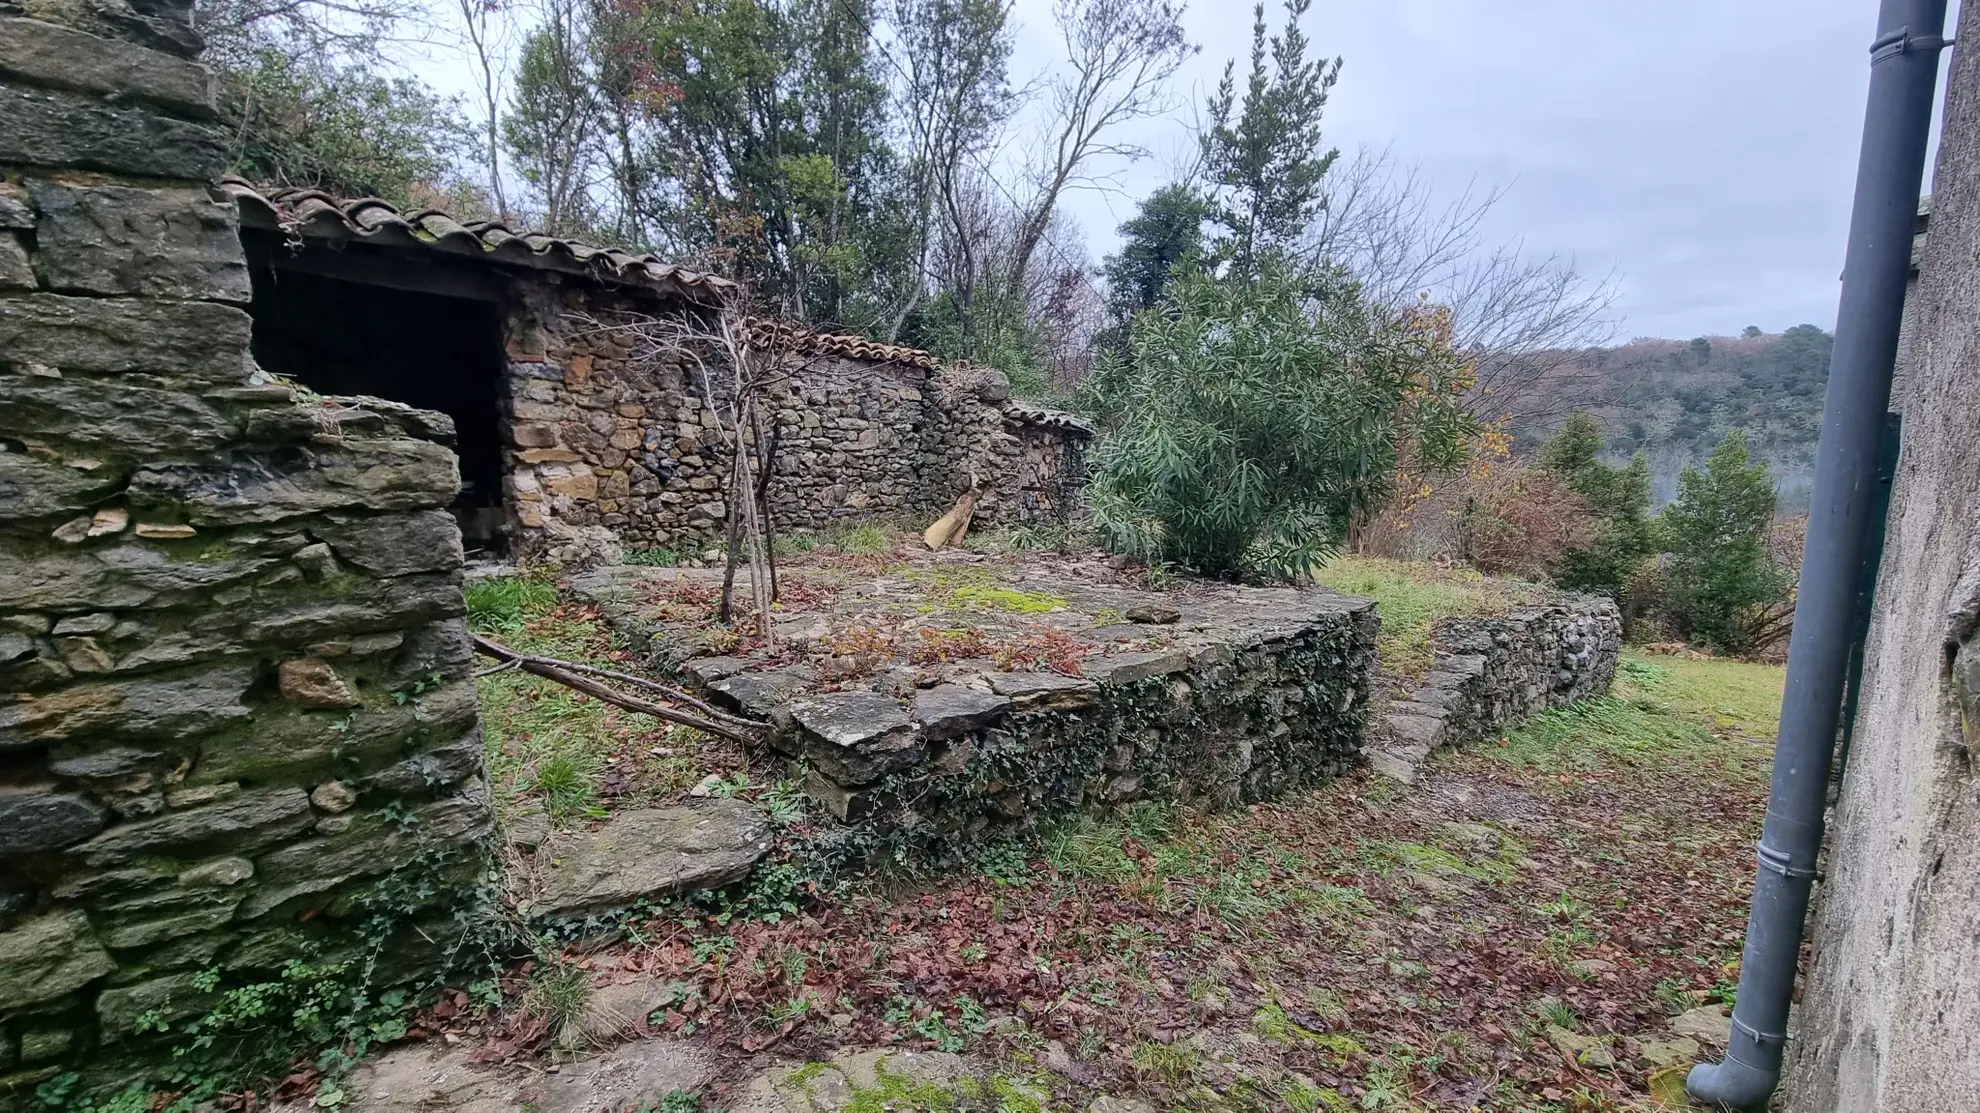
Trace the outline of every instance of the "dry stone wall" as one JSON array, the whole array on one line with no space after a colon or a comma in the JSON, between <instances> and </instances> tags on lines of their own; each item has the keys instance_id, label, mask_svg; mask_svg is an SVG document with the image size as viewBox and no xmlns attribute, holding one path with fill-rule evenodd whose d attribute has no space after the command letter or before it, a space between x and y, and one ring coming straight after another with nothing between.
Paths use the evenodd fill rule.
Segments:
<instances>
[{"instance_id":1,"label":"dry stone wall","mask_svg":"<svg viewBox=\"0 0 1980 1113\"><path fill-rule=\"evenodd\" d=\"M0 2L0 1108L27 1108L37 1085L70 1071L85 1092L137 1078L129 1065L152 1055L231 986L271 979L292 958L377 958L379 977L408 977L442 966L484 870L475 846L491 826L464 627L459 534L446 510L460 482L446 418L371 400L318 399L256 372L249 357L248 281L232 208L195 183L218 177L224 152L186 3L30 5L42 19Z\"/></svg>"},{"instance_id":2,"label":"dry stone wall","mask_svg":"<svg viewBox=\"0 0 1980 1113\"><path fill-rule=\"evenodd\" d=\"M1350 769L1359 756L1378 621L1371 601L1316 590L1232 588L1217 596L1186 600L1181 609L1182 633L1165 648L1110 653L1087 661L1081 677L1048 672L985 672L922 688L815 691L804 665L771 672L732 672L742 663L730 657L688 661L682 672L714 701L774 723L771 744L807 768L806 791L842 824L821 832L812 848L855 863L902 854L942 856L979 849L986 840L1029 832L1047 821L1151 798L1219 809L1272 798Z\"/></svg>"},{"instance_id":3,"label":"dry stone wall","mask_svg":"<svg viewBox=\"0 0 1980 1113\"><path fill-rule=\"evenodd\" d=\"M1436 660L1426 680L1403 698L1388 703L1366 752L1375 770L1412 783L1422 762L1438 749L1474 743L1516 725L1532 714L1606 692L1618 667L1622 636L1620 613L1613 600L1595 596L1564 596L1553 602L1519 608L1503 616L1445 619L1432 629Z\"/></svg>"},{"instance_id":4,"label":"dry stone wall","mask_svg":"<svg viewBox=\"0 0 1980 1113\"><path fill-rule=\"evenodd\" d=\"M511 321L507 495L523 551L565 563L591 563L622 547L696 552L726 530L728 455L707 404L703 373L688 353L642 354L629 334L599 326L629 314L678 315L686 306L647 294L536 285ZM996 371L939 366L932 358L878 359L799 350L781 356L786 371L769 388L777 466L769 494L778 530L813 530L848 521L932 519L972 487L978 490L977 522L992 525L1063 517L1078 497L1077 445L1087 435L1075 426L1041 424L1039 412L1011 401L1008 381ZM723 398L726 371L710 358L706 386Z\"/></svg>"}]
</instances>

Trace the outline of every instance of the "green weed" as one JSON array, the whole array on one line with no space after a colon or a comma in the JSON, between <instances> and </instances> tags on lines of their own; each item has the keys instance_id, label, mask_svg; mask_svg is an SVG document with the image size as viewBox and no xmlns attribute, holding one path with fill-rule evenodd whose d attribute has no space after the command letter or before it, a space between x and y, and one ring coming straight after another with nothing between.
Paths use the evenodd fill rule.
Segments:
<instances>
[{"instance_id":1,"label":"green weed","mask_svg":"<svg viewBox=\"0 0 1980 1113\"><path fill-rule=\"evenodd\" d=\"M526 621L549 611L556 603L555 586L545 582L521 578L480 579L465 588L468 622L471 628L490 633L511 634L520 629Z\"/></svg>"},{"instance_id":2,"label":"green weed","mask_svg":"<svg viewBox=\"0 0 1980 1113\"><path fill-rule=\"evenodd\" d=\"M672 548L662 547L622 549L621 562L627 565L642 566L679 567L683 561L681 554Z\"/></svg>"}]
</instances>

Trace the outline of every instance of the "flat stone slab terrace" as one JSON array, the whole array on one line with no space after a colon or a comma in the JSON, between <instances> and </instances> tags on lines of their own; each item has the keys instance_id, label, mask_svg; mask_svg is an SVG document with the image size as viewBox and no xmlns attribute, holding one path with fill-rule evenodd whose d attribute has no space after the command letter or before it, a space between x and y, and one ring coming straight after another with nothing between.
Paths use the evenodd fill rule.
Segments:
<instances>
[{"instance_id":1,"label":"flat stone slab terrace","mask_svg":"<svg viewBox=\"0 0 1980 1113\"><path fill-rule=\"evenodd\" d=\"M569 587L595 604L648 662L723 705L772 724L770 744L805 768L807 793L842 823L844 850L862 856L903 846L957 850L1045 818L1153 797L1216 807L1261 800L1345 770L1356 758L1366 711L1377 621L1372 602L1317 587L1254 587L1193 581L1158 591L1139 571L1115 567L1100 555L896 551L868 556L808 554L783 566L770 641L715 623L721 569L608 566L574 576ZM735 592L740 607L751 599L746 571Z\"/></svg>"}]
</instances>

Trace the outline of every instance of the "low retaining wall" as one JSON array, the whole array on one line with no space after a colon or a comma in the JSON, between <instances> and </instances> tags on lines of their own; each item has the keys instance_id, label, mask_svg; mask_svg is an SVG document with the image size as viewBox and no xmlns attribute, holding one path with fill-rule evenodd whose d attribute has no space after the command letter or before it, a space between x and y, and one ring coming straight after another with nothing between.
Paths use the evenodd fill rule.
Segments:
<instances>
[{"instance_id":1,"label":"low retaining wall","mask_svg":"<svg viewBox=\"0 0 1980 1113\"><path fill-rule=\"evenodd\" d=\"M596 602L635 652L717 703L772 724L771 745L804 768L808 795L834 818L813 828L814 847L850 864L882 852L942 857L1050 819L1144 799L1173 800L1215 808L1267 799L1348 769L1356 760L1367 716L1378 623L1373 602L1317 588L1261 588L1201 583L1173 593L1149 592L1096 560L1085 566L1054 557L1031 567L951 555L881 573L847 574L827 588L829 569L787 569L787 577L823 600L787 616L784 650L711 657L698 644L703 627L681 619L687 575L712 582L717 572L608 567L574 577L572 588ZM889 658L847 674L846 644L885 645ZM999 594L1050 609L1015 614L958 600ZM1056 646L1056 662L1014 666L1016 644ZM925 652L968 643L968 652Z\"/></svg>"},{"instance_id":2,"label":"low retaining wall","mask_svg":"<svg viewBox=\"0 0 1980 1113\"><path fill-rule=\"evenodd\" d=\"M1565 595L1553 603L1521 607L1503 616L1446 619L1432 629L1437 654L1431 673L1419 687L1384 707L1366 752L1370 764L1378 771L1412 784L1421 764L1439 748L1469 744L1492 736L1535 713L1607 691L1618 664L1623 630L1615 602L1599 596Z\"/></svg>"},{"instance_id":3,"label":"low retaining wall","mask_svg":"<svg viewBox=\"0 0 1980 1113\"><path fill-rule=\"evenodd\" d=\"M793 699L772 743L808 766L807 792L850 827L844 842L862 853L909 844L941 850L970 846L1059 817L1144 799L1173 800L1216 808L1263 800L1347 770L1355 760L1366 708L1375 624L1367 602L1327 596L1294 626L1230 643L1125 654L1094 662L1086 679L1049 673L990 673L974 685L944 684L916 691L905 700L874 691L823 693Z\"/></svg>"}]
</instances>

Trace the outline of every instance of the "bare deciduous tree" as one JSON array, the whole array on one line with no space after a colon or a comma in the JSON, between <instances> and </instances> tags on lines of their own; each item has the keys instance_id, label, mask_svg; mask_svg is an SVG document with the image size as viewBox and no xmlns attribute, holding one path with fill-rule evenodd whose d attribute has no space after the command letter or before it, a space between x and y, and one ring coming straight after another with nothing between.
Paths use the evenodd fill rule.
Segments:
<instances>
[{"instance_id":1,"label":"bare deciduous tree","mask_svg":"<svg viewBox=\"0 0 1980 1113\"><path fill-rule=\"evenodd\" d=\"M504 45L505 29L502 0L456 0L462 21L462 32L472 50L472 61L477 65L482 103L485 116L485 155L490 188L495 200L498 216L506 220L510 215L501 173L499 128L500 124L502 78L506 68Z\"/></svg>"},{"instance_id":2,"label":"bare deciduous tree","mask_svg":"<svg viewBox=\"0 0 1980 1113\"><path fill-rule=\"evenodd\" d=\"M680 360L692 370L705 409L713 417L718 438L731 463L726 493L727 550L719 619L733 621L735 577L740 564L747 562L758 635L766 645L773 644L772 608L777 592L773 545L774 535L768 499L770 473L775 464L775 442L764 402L772 379L788 373L785 330L755 324L743 312L750 299L736 294L720 306L664 317L624 312L607 319L579 316L589 332L612 334L631 341L634 366Z\"/></svg>"},{"instance_id":3,"label":"bare deciduous tree","mask_svg":"<svg viewBox=\"0 0 1980 1113\"><path fill-rule=\"evenodd\" d=\"M1505 194L1504 188L1467 188L1452 199L1440 200L1417 168L1399 165L1387 149L1364 149L1329 173L1325 206L1300 245L1307 257L1344 266L1376 302L1403 309L1426 298L1451 310L1455 345L1473 359L1478 380L1473 399L1474 414L1489 423L1504 420L1522 425L1547 424L1573 410L1599 403L1615 385L1580 359L1581 350L1613 339L1615 290L1612 279L1591 280L1580 274L1570 258L1525 255L1517 242L1490 244L1485 219Z\"/></svg>"},{"instance_id":4,"label":"bare deciduous tree","mask_svg":"<svg viewBox=\"0 0 1980 1113\"><path fill-rule=\"evenodd\" d=\"M1092 161L1109 156L1137 159L1146 153L1141 147L1108 137L1120 124L1170 111L1175 104L1166 87L1175 70L1196 51L1183 36L1180 7L1165 0L1059 0L1053 14L1066 51L1064 71L1048 80L1050 115L1057 125L1033 172L1034 197L1024 210L1009 266L1013 279L1023 281L1065 190L1080 184L1097 184L1085 175Z\"/></svg>"}]
</instances>

